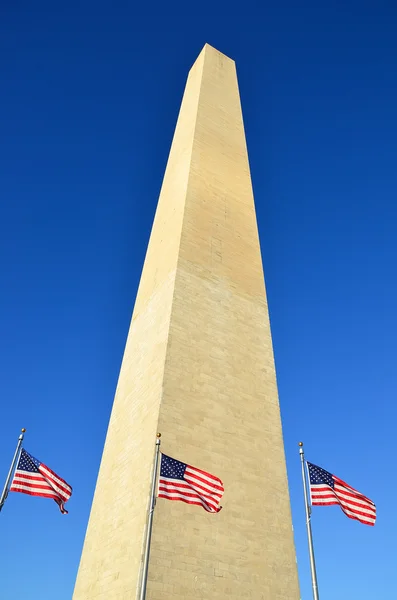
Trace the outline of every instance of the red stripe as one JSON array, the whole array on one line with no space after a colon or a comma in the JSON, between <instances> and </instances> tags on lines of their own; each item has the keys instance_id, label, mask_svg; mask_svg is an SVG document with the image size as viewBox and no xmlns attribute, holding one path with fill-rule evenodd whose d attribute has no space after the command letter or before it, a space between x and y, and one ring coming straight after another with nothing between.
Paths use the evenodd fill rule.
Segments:
<instances>
[{"instance_id":1,"label":"red stripe","mask_svg":"<svg viewBox=\"0 0 397 600\"><path fill-rule=\"evenodd\" d=\"M66 488L62 485L48 477L45 477L45 479L52 487L57 488L57 492L61 495L68 499L71 495L71 489Z\"/></svg>"},{"instance_id":2,"label":"red stripe","mask_svg":"<svg viewBox=\"0 0 397 600\"><path fill-rule=\"evenodd\" d=\"M372 505L370 506L375 506L375 505L370 499L363 495L359 493L356 493L352 492L350 488L346 488L346 486L343 486L338 483L337 482L334 489L342 492L350 497L355 497L353 498L359 499L366 503Z\"/></svg>"},{"instance_id":3,"label":"red stripe","mask_svg":"<svg viewBox=\"0 0 397 600\"><path fill-rule=\"evenodd\" d=\"M185 486L176 485L171 483L167 482L160 481L159 490L177 493L178 493L189 498L196 498L201 500L203 504L212 505L216 509L220 502L214 500L210 498L203 498L201 494L195 493L194 490L190 492L185 491ZM190 487L186 489L191 489Z\"/></svg>"},{"instance_id":4,"label":"red stripe","mask_svg":"<svg viewBox=\"0 0 397 600\"><path fill-rule=\"evenodd\" d=\"M374 504L370 501L369 502L365 501L353 494L347 494L344 488L338 488L340 487L334 489L328 486L325 486L320 488L318 487L312 490L312 499L329 498L335 496L338 498L341 503L348 503L361 508L366 508L376 513L376 508ZM345 498L340 495L341 493L348 495L348 498ZM326 495L318 493L322 491L328 492Z\"/></svg>"},{"instance_id":5,"label":"red stripe","mask_svg":"<svg viewBox=\"0 0 397 600\"><path fill-rule=\"evenodd\" d=\"M361 511L356 508L351 506L346 503L344 503L337 498L332 498L329 500L324 497L323 496L324 500L319 499L312 502L313 505L337 505L344 506L348 510L354 513L360 514L366 516L370 519L376 518L376 512L369 512Z\"/></svg>"},{"instance_id":6,"label":"red stripe","mask_svg":"<svg viewBox=\"0 0 397 600\"><path fill-rule=\"evenodd\" d=\"M202 486L194 481L192 481L188 478L187 478L185 474L185 479L188 483L189 487L193 487L203 491L202 492L208 495L219 497L219 500L222 496L222 493L216 492L212 492L203 486Z\"/></svg>"},{"instance_id":7,"label":"red stripe","mask_svg":"<svg viewBox=\"0 0 397 600\"><path fill-rule=\"evenodd\" d=\"M359 508L367 508L371 513L376 514L376 510L373 505L356 502L350 499L344 499L340 497L336 494L332 494L322 495L312 494L313 505L317 501L321 502L324 499L333 498L336 496L338 499L338 503L343 503L349 506L353 511L355 505Z\"/></svg>"},{"instance_id":8,"label":"red stripe","mask_svg":"<svg viewBox=\"0 0 397 600\"><path fill-rule=\"evenodd\" d=\"M362 495L359 494L360 498L358 498L353 494L349 495L349 499L347 500L340 497L335 489L327 485L312 487L311 488L312 505L323 506L339 505L346 516L354 520L357 520L363 524L372 526L375 524L376 516L376 507L370 500L368 504L363 505L357 502L350 500L350 496L359 500L361 500ZM366 508L372 512L370 513L366 513L357 509L354 506L358 506L360 508ZM330 492L325 495L317 494L321 491ZM341 491L346 492L344 486ZM352 503L353 507L347 505Z\"/></svg>"},{"instance_id":9,"label":"red stripe","mask_svg":"<svg viewBox=\"0 0 397 600\"><path fill-rule=\"evenodd\" d=\"M223 490L223 482L217 477L204 471L191 466L192 465L187 465L187 469L188 469L201 475L203 475L207 477L213 481L215 486L216 485L220 485Z\"/></svg>"},{"instance_id":10,"label":"red stripe","mask_svg":"<svg viewBox=\"0 0 397 600\"><path fill-rule=\"evenodd\" d=\"M367 513L363 513L359 511L351 510L344 506L340 503L336 501L331 501L329 502L320 503L312 504L318 506L327 506L338 505L342 510L348 517L359 521L364 524L373 525L376 520L376 516L368 515Z\"/></svg>"},{"instance_id":11,"label":"red stripe","mask_svg":"<svg viewBox=\"0 0 397 600\"><path fill-rule=\"evenodd\" d=\"M43 464L39 466L39 470L43 477L47 480L53 480L53 483L63 491L70 496L72 492L72 488L61 478L56 474L48 467ZM40 469L44 468L50 473L48 474Z\"/></svg>"},{"instance_id":12,"label":"red stripe","mask_svg":"<svg viewBox=\"0 0 397 600\"><path fill-rule=\"evenodd\" d=\"M348 507L344 507L341 503L341 508L344 513L350 518L355 519L361 522L362 523L372 525L375 523L376 517L375 517L354 509L349 509ZM351 514L349 513L353 513L353 515Z\"/></svg>"},{"instance_id":13,"label":"red stripe","mask_svg":"<svg viewBox=\"0 0 397 600\"><path fill-rule=\"evenodd\" d=\"M44 494L30 490L24 490L16 488L11 487L9 491L23 493L27 495L35 496L39 497L48 498L56 500L59 500L59 496L55 494Z\"/></svg>"},{"instance_id":14,"label":"red stripe","mask_svg":"<svg viewBox=\"0 0 397 600\"><path fill-rule=\"evenodd\" d=\"M40 485L44 485L51 489L53 488L47 483L48 482L44 479L30 478L31 477L28 478L22 475L17 475L15 476L14 477L13 482L25 483L27 485L31 486Z\"/></svg>"},{"instance_id":15,"label":"red stripe","mask_svg":"<svg viewBox=\"0 0 397 600\"><path fill-rule=\"evenodd\" d=\"M187 489L191 490L192 489L198 493L201 496L207 497L214 500L215 501L219 501L220 497L220 494L218 499L218 494L212 494L206 490L201 491L202 487L197 485L197 486L187 483L182 482L182 480L175 480L175 482L179 482L177 484L166 480L160 479L160 483L164 485L178 485L178 487ZM198 490L196 490L196 487L201 488Z\"/></svg>"},{"instance_id":16,"label":"red stripe","mask_svg":"<svg viewBox=\"0 0 397 600\"><path fill-rule=\"evenodd\" d=\"M54 480L54 482L48 475L47 477L40 471L36 474L40 476L39 477L31 475L30 473L25 471L21 472L16 471L14 477L14 481L20 482L25 481L27 485L31 485L35 482L41 482L47 485L49 489L54 489L54 485L58 487L61 491L55 490L55 492L66 501L71 497L72 489L69 485L67 490L63 485ZM52 471L46 467L51 473Z\"/></svg>"},{"instance_id":17,"label":"red stripe","mask_svg":"<svg viewBox=\"0 0 397 600\"><path fill-rule=\"evenodd\" d=\"M220 486L216 484L212 484L212 483L207 481L203 478L199 476L194 473L190 473L191 476L195 477L195 479L197 479L208 486L213 488L216 490L220 490L222 493L224 490L223 486ZM186 480L189 474L185 471L185 478Z\"/></svg>"},{"instance_id":18,"label":"red stripe","mask_svg":"<svg viewBox=\"0 0 397 600\"><path fill-rule=\"evenodd\" d=\"M344 507L354 513L367 516L369 518L374 518L376 517L376 513L372 512L372 511L369 513L359 509L364 508L358 504L356 509L356 503L353 503L349 502L349 503L342 501L344 500L339 499L340 505ZM352 507L351 504L355 504Z\"/></svg>"},{"instance_id":19,"label":"red stripe","mask_svg":"<svg viewBox=\"0 0 397 600\"><path fill-rule=\"evenodd\" d=\"M15 475L14 480L15 481L19 481L19 482L23 481L27 485L39 485L44 483L49 486L45 479L39 479L32 477L26 477L23 475Z\"/></svg>"},{"instance_id":20,"label":"red stripe","mask_svg":"<svg viewBox=\"0 0 397 600\"><path fill-rule=\"evenodd\" d=\"M179 488L179 486L159 486L159 490L164 491L166 491L170 493L178 493L184 496L194 498L198 498L202 499L200 495L196 493L192 492L188 492Z\"/></svg>"},{"instance_id":21,"label":"red stripe","mask_svg":"<svg viewBox=\"0 0 397 600\"><path fill-rule=\"evenodd\" d=\"M206 511L212 513L221 511L220 510L220 508L215 511L213 510L209 510L206 505L202 502L196 502L194 501L181 498L171 498L165 495L159 494L158 497L167 499L168 500L181 501L185 503L193 505L202 506Z\"/></svg>"},{"instance_id":22,"label":"red stripe","mask_svg":"<svg viewBox=\"0 0 397 600\"><path fill-rule=\"evenodd\" d=\"M334 476L333 477L333 478L336 484L344 488L348 491L353 493L357 496L361 497L363 500L367 501L375 506L374 502L367 497L350 486L345 482L339 478Z\"/></svg>"},{"instance_id":23,"label":"red stripe","mask_svg":"<svg viewBox=\"0 0 397 600\"><path fill-rule=\"evenodd\" d=\"M14 492L21 493L31 496L53 499L58 505L62 514L68 514L68 511L64 507L64 503L62 498L54 492L51 494L45 494L37 492L32 489L29 490L14 488L11 485L10 492Z\"/></svg>"},{"instance_id":24,"label":"red stripe","mask_svg":"<svg viewBox=\"0 0 397 600\"><path fill-rule=\"evenodd\" d=\"M25 479L28 479L32 481L39 481L44 480L43 476L39 473L36 474L40 476L38 478L36 475L36 477L32 475L27 472L20 472L16 471L14 475L14 479L20 478L21 477Z\"/></svg>"},{"instance_id":25,"label":"red stripe","mask_svg":"<svg viewBox=\"0 0 397 600\"><path fill-rule=\"evenodd\" d=\"M33 485L29 482L18 481L14 481L12 485L12 486L15 484L24 485L30 488L31 489L43 490L47 490L56 493L51 487L45 484L41 484Z\"/></svg>"},{"instance_id":26,"label":"red stripe","mask_svg":"<svg viewBox=\"0 0 397 600\"><path fill-rule=\"evenodd\" d=\"M200 493L195 490L180 480L175 480L172 482L161 480L159 482L159 490L162 489L163 491L174 492L191 497L197 498L208 505L212 505L216 509L219 505L219 500L209 497L205 497Z\"/></svg>"},{"instance_id":27,"label":"red stripe","mask_svg":"<svg viewBox=\"0 0 397 600\"><path fill-rule=\"evenodd\" d=\"M190 504L202 506L206 511L212 513L221 511L221 507L218 507L212 508L198 497L199 496L195 496L198 501L195 501L185 496L172 498L164 494L160 493L159 492L158 497L164 498L168 500L181 501Z\"/></svg>"},{"instance_id":28,"label":"red stripe","mask_svg":"<svg viewBox=\"0 0 397 600\"><path fill-rule=\"evenodd\" d=\"M174 496L170 491L166 492L163 489L159 495L159 497L166 497L171 500L179 500L184 501L188 503L194 502L198 502L210 512L212 511L215 512L217 507L213 507L204 502L203 500L196 496L182 495Z\"/></svg>"}]
</instances>

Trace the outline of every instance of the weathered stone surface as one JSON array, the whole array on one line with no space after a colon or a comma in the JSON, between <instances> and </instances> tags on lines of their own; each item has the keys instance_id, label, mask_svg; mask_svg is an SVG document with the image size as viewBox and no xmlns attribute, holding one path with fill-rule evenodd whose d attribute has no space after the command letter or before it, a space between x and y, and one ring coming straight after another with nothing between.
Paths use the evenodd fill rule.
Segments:
<instances>
[{"instance_id":1,"label":"weathered stone surface","mask_svg":"<svg viewBox=\"0 0 397 600\"><path fill-rule=\"evenodd\" d=\"M155 512L147 600L240 599L299 600L299 592L273 353L258 235L242 116L234 62L206 44L190 72L171 149L127 341L73 600L131 600L138 595L147 509L156 432L161 431L163 452L220 476L226 486L222 511L215 516L198 507L159 499Z\"/></svg>"}]
</instances>

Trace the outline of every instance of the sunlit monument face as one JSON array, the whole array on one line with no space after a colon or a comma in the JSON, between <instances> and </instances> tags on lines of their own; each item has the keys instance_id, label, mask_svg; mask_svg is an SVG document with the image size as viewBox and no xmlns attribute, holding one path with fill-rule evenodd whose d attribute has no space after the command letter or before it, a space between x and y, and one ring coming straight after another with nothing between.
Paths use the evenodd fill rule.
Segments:
<instances>
[{"instance_id":1,"label":"sunlit monument face","mask_svg":"<svg viewBox=\"0 0 397 600\"><path fill-rule=\"evenodd\" d=\"M157 209L126 346L74 594L74 600L135 600L138 596L156 433L162 432L162 451L219 476L224 483L223 510L217 514L208 514L194 506L158 499L155 510L147 598L151 600L244 600L299 600L299 593L273 353L259 243L241 108L234 61L206 45L189 74Z\"/></svg>"}]
</instances>

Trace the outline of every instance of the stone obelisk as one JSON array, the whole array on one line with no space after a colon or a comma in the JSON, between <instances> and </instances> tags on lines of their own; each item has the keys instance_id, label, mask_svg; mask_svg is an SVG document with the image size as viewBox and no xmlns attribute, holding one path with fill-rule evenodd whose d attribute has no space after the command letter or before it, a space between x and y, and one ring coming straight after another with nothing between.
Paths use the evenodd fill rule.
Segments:
<instances>
[{"instance_id":1,"label":"stone obelisk","mask_svg":"<svg viewBox=\"0 0 397 600\"><path fill-rule=\"evenodd\" d=\"M189 73L153 225L122 364L74 594L74 600L136 600L139 590L156 433L161 431L163 452L218 476L224 481L223 510L218 514L208 514L200 507L159 499L155 511L146 600L224 600L229 599L300 600L271 334L245 136L234 61L206 44Z\"/></svg>"}]
</instances>

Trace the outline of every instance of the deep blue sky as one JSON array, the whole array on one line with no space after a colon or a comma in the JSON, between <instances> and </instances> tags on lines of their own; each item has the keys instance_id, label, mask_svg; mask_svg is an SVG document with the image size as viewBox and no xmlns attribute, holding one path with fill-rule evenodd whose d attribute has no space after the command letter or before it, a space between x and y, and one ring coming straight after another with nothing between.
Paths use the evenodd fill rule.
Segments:
<instances>
[{"instance_id":1,"label":"deep blue sky","mask_svg":"<svg viewBox=\"0 0 397 600\"><path fill-rule=\"evenodd\" d=\"M355 486L378 503L378 522L374 529L347 519L338 508L314 508L313 522L321 600L396 598L395 567L396 520L394 507L396 438L397 176L397 10L394 2L268 2L256 5L249 2L152 3L145 7L123 2L3 3L0 12L0 147L1 365L0 478L6 475L20 427L27 426L26 448L75 486L67 517L61 516L54 502L12 494L0 516L1 562L1 600L14 600L17 589L26 600L70 600L120 364L149 234L187 72L206 41L237 61L273 330L302 597L310 600L311 594L297 441L304 439L307 457Z\"/></svg>"}]
</instances>

